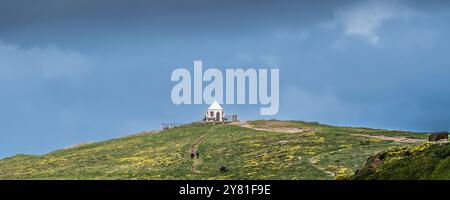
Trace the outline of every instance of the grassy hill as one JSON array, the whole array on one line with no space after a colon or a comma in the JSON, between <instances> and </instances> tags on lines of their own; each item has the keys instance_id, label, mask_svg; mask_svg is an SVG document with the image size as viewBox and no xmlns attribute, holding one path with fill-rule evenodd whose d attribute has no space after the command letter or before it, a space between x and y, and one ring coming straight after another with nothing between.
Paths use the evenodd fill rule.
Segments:
<instances>
[{"instance_id":1,"label":"grassy hill","mask_svg":"<svg viewBox=\"0 0 450 200\"><path fill-rule=\"evenodd\" d=\"M357 171L357 173L350 179L383 180L389 179L398 180L419 180L450 179L450 143L446 142L441 142L437 143L427 143L415 146L411 146L395 148L385 152L380 153L368 159L368 161L362 169Z\"/></svg>"},{"instance_id":2,"label":"grassy hill","mask_svg":"<svg viewBox=\"0 0 450 200\"><path fill-rule=\"evenodd\" d=\"M59 150L43 155L18 155L0 160L0 179L329 179L344 178L352 175L355 170L361 168L369 157L392 147L402 147L416 143L426 138L425 134L362 128L340 127L297 121L271 121L254 121L233 125L229 124L221 125L187 125L156 133L138 134L126 137ZM190 159L190 152L197 149L200 153L200 159ZM224 173L218 172L221 165L227 166L228 171Z\"/></svg>"}]
</instances>

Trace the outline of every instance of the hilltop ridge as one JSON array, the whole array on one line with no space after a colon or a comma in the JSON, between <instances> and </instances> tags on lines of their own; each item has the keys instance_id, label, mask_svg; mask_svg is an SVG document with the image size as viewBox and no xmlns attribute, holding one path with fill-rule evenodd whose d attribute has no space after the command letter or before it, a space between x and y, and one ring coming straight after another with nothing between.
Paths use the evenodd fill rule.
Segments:
<instances>
[{"instance_id":1,"label":"hilltop ridge","mask_svg":"<svg viewBox=\"0 0 450 200\"><path fill-rule=\"evenodd\" d=\"M338 179L350 177L354 171L363 166L368 157L391 148L419 144L425 141L426 135L420 133L364 128L341 127L321 124L313 122L266 120L260 120L241 123L215 125L209 124L190 124L150 134L138 134L106 141L81 145L66 149L57 150L44 155L18 155L0 160L0 179L295 179ZM190 152L194 149L200 151L200 158L190 159ZM226 166L227 172L218 171L221 166Z\"/></svg>"}]
</instances>

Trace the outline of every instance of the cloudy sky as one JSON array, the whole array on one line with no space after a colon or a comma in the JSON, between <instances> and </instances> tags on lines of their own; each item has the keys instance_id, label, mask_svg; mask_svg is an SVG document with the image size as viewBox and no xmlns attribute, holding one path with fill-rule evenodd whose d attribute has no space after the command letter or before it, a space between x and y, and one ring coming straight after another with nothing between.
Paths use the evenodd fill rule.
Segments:
<instances>
[{"instance_id":1,"label":"cloudy sky","mask_svg":"<svg viewBox=\"0 0 450 200\"><path fill-rule=\"evenodd\" d=\"M203 59L204 68L257 68L276 67L280 69L280 109L278 115L266 117L259 115L259 105L225 105L226 112L238 114L243 119L271 118L301 120L341 125L424 131L449 130L450 126L450 5L449 1L369 1L206 1L82 0L0 0L0 157L23 153L39 154L85 141L98 141L147 130L158 129L161 123L170 122L185 123L201 119L206 105L173 105L170 98L170 90L176 84L170 81L171 71L180 67L193 69L193 60Z\"/></svg>"}]
</instances>

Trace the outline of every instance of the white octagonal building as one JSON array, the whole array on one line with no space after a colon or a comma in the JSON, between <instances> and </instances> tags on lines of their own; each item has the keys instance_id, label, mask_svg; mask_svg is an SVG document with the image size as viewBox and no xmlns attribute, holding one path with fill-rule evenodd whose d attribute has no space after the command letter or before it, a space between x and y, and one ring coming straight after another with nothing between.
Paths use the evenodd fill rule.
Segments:
<instances>
[{"instance_id":1,"label":"white octagonal building","mask_svg":"<svg viewBox=\"0 0 450 200\"><path fill-rule=\"evenodd\" d=\"M220 104L216 101L214 101L207 110L206 113L204 120L207 122L223 122L224 120L224 110Z\"/></svg>"}]
</instances>

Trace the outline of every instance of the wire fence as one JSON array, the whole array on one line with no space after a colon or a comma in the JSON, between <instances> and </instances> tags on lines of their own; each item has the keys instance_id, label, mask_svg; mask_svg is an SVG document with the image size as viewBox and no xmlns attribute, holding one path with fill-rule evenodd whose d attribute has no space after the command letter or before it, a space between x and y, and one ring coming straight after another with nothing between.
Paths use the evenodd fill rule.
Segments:
<instances>
[{"instance_id":1,"label":"wire fence","mask_svg":"<svg viewBox=\"0 0 450 200\"><path fill-rule=\"evenodd\" d=\"M231 122L237 122L238 120L238 115L233 115L235 114L231 115L225 115L225 117L226 121Z\"/></svg>"},{"instance_id":2,"label":"wire fence","mask_svg":"<svg viewBox=\"0 0 450 200\"><path fill-rule=\"evenodd\" d=\"M161 125L161 129L164 130L165 130L177 127L184 125L185 124L179 123L162 123Z\"/></svg>"}]
</instances>

